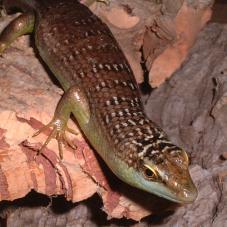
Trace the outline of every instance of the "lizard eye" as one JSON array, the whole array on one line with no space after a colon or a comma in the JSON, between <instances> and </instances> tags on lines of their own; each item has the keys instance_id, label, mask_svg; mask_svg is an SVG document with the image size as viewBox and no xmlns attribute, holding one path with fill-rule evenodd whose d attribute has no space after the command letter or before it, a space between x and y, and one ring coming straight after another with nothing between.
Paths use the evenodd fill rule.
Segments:
<instances>
[{"instance_id":1,"label":"lizard eye","mask_svg":"<svg viewBox=\"0 0 227 227\"><path fill-rule=\"evenodd\" d=\"M145 178L149 179L149 180L153 179L157 179L158 177L156 171L149 166L144 164L142 167L142 172Z\"/></svg>"}]
</instances>

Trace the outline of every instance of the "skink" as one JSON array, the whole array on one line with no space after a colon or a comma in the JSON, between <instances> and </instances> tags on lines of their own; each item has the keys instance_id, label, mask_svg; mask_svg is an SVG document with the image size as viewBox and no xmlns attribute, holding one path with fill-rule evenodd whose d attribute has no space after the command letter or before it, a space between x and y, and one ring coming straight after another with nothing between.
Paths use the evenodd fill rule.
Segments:
<instances>
[{"instance_id":1,"label":"skink","mask_svg":"<svg viewBox=\"0 0 227 227\"><path fill-rule=\"evenodd\" d=\"M52 121L45 127L52 127L52 131L44 145L45 147L52 138L58 139L60 154L62 158L62 150L63 140L66 140L65 131L71 129L67 129L67 122L71 114L73 114L85 136L115 175L125 182L133 186L175 202L184 203L192 202L196 199L197 191L190 176L188 168L189 164L188 157L185 151L172 143L161 129L147 117L143 109L139 91L132 71L120 47L107 26L84 5L75 0L7 0L3 2L5 9L21 9L23 13L6 27L0 37L0 54L18 37L24 34L34 32L36 46L40 55L59 81L65 92L57 107Z\"/></svg>"}]
</instances>

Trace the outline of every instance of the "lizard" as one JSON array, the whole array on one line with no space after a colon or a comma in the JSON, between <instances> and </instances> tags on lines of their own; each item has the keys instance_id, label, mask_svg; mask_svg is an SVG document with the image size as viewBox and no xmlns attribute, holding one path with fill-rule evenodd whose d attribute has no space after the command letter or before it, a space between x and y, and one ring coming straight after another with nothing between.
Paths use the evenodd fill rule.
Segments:
<instances>
[{"instance_id":1,"label":"lizard","mask_svg":"<svg viewBox=\"0 0 227 227\"><path fill-rule=\"evenodd\" d=\"M51 122L39 130L36 135L40 133L47 128L53 128L42 147L41 152L51 139L57 139L59 147L59 157L63 158L63 146L66 140L69 144L65 131L74 132L66 126L68 120L72 114L87 139L108 166L117 177L127 184L171 201L183 204L193 202L196 198L198 193L189 171L189 160L186 151L171 142L165 132L150 119L145 114L139 89L132 70L122 50L107 25L98 17L91 12L88 7L75 0L3 0L6 11L21 9L22 14L12 21L3 31L0 36L0 54L18 37L28 33L34 33L35 45L39 54L60 83L65 92L58 104Z\"/></svg>"}]
</instances>

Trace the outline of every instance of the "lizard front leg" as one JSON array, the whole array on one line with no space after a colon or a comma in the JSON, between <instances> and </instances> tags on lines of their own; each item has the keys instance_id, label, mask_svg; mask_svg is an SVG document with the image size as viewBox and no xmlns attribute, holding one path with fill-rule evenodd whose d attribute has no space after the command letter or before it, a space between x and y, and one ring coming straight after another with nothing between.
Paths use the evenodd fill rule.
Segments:
<instances>
[{"instance_id":1,"label":"lizard front leg","mask_svg":"<svg viewBox=\"0 0 227 227\"><path fill-rule=\"evenodd\" d=\"M59 155L62 160L63 157L63 145L66 141L71 147L75 148L75 147L72 143L66 136L65 132L67 131L74 134L78 134L75 131L67 127L67 123L69 119L72 112L75 116L78 122L82 123L83 124L87 124L89 121L90 117L90 113L89 106L87 100L87 99L81 89L74 85L67 91L65 93L59 102L57 107L53 118L50 122L50 123L45 126L33 135L36 136L42 132L46 129L50 127L53 129L39 151L39 155L42 151L47 145L50 141L50 140L54 138L58 140Z\"/></svg>"}]
</instances>

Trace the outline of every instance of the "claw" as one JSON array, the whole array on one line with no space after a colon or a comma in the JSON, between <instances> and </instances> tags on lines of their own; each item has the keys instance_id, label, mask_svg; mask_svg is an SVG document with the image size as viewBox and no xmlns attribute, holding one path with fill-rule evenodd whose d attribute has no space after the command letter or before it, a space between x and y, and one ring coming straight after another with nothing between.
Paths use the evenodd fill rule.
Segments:
<instances>
[{"instance_id":1,"label":"claw","mask_svg":"<svg viewBox=\"0 0 227 227\"><path fill-rule=\"evenodd\" d=\"M62 161L63 157L63 146L64 142L62 138L62 134L59 133L61 132L58 132L56 138L58 142L59 156Z\"/></svg>"},{"instance_id":2,"label":"claw","mask_svg":"<svg viewBox=\"0 0 227 227\"><path fill-rule=\"evenodd\" d=\"M85 3L86 6L90 6L95 2L99 2L103 3L107 5L110 5L110 1L112 0L89 0L85 1Z\"/></svg>"},{"instance_id":3,"label":"claw","mask_svg":"<svg viewBox=\"0 0 227 227\"><path fill-rule=\"evenodd\" d=\"M50 127L53 122L53 121L49 122L48 124L44 126L33 134L32 137L38 136L40 134Z\"/></svg>"},{"instance_id":4,"label":"claw","mask_svg":"<svg viewBox=\"0 0 227 227\"><path fill-rule=\"evenodd\" d=\"M57 131L56 133L56 128L53 128L53 129L44 143L38 152L38 155L40 155L43 151L45 147L46 147L51 140L51 139L56 137ZM37 135L33 135L33 137L38 135L44 130L47 128L47 125L45 126L40 130L35 134Z\"/></svg>"},{"instance_id":5,"label":"claw","mask_svg":"<svg viewBox=\"0 0 227 227\"><path fill-rule=\"evenodd\" d=\"M107 5L110 5L110 0L97 0L97 2L101 2Z\"/></svg>"},{"instance_id":6,"label":"claw","mask_svg":"<svg viewBox=\"0 0 227 227\"><path fill-rule=\"evenodd\" d=\"M0 1L0 18L6 16L7 16L7 12L4 6L3 5L2 1Z\"/></svg>"},{"instance_id":7,"label":"claw","mask_svg":"<svg viewBox=\"0 0 227 227\"><path fill-rule=\"evenodd\" d=\"M78 135L78 131L73 130L75 129L68 128L66 125L66 131L67 131L72 134L77 135Z\"/></svg>"},{"instance_id":8,"label":"claw","mask_svg":"<svg viewBox=\"0 0 227 227\"><path fill-rule=\"evenodd\" d=\"M71 140L67 138L69 137L65 136L67 135L65 134L64 133L63 140L66 141L69 146L74 149L77 149L77 146L74 144L73 144ZM67 131L68 131L68 130L67 129Z\"/></svg>"},{"instance_id":9,"label":"claw","mask_svg":"<svg viewBox=\"0 0 227 227\"><path fill-rule=\"evenodd\" d=\"M7 47L5 43L1 42L0 43L0 56L2 56L4 51L6 48Z\"/></svg>"}]
</instances>

